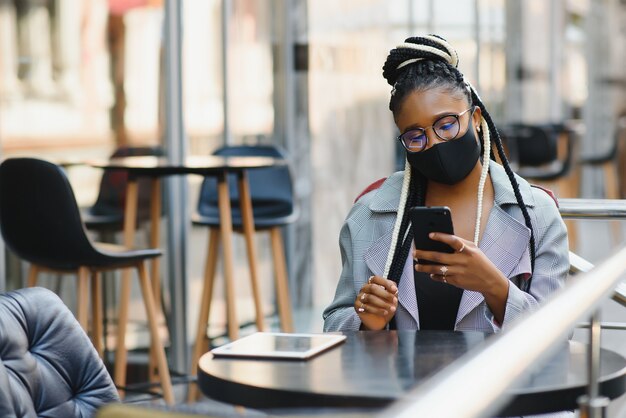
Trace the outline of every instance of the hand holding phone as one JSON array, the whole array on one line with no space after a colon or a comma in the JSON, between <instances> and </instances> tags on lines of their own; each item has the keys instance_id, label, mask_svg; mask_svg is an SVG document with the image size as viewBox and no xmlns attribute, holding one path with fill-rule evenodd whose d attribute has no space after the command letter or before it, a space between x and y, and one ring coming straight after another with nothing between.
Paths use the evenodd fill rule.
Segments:
<instances>
[{"instance_id":1,"label":"hand holding phone","mask_svg":"<svg viewBox=\"0 0 626 418\"><path fill-rule=\"evenodd\" d=\"M411 221L413 233L415 248L419 250L448 253L453 253L454 249L442 242L433 240L429 238L429 234L433 232L439 232L454 235L450 209L444 206L442 207L413 207L409 209L409 216ZM436 264L428 260L419 259L421 264Z\"/></svg>"}]
</instances>

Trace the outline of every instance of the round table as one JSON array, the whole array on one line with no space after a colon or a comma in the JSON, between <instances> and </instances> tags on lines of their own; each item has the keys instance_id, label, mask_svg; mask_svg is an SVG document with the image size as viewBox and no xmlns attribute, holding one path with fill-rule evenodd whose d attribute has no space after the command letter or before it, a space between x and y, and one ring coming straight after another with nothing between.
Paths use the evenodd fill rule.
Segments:
<instances>
[{"instance_id":1,"label":"round table","mask_svg":"<svg viewBox=\"0 0 626 418\"><path fill-rule=\"evenodd\" d=\"M383 407L400 398L411 389L467 352L485 342L490 335L477 332L431 331L360 331L343 333L347 336L345 343L307 361L216 358L209 351L199 360L198 385L207 396L222 401L257 408L298 407ZM514 397L500 415L521 415L552 412L577 408L576 399L586 390L586 344L571 341L564 343L556 354L510 392ZM612 399L626 392L626 359L614 352L603 349L601 355L601 392ZM515 359L494 359L494 365L499 361L515 361Z\"/></svg>"}]
</instances>

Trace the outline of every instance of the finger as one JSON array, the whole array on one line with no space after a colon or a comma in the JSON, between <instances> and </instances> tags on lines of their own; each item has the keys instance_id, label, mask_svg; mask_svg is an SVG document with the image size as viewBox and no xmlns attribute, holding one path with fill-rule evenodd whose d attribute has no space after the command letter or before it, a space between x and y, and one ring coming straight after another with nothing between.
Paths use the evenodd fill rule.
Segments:
<instances>
[{"instance_id":1,"label":"finger","mask_svg":"<svg viewBox=\"0 0 626 418\"><path fill-rule=\"evenodd\" d=\"M425 273L430 275L434 274L435 275L444 276L442 269L445 269L445 276L448 278L455 275L456 268L448 265L431 265L417 264L415 267L415 271Z\"/></svg>"},{"instance_id":2,"label":"finger","mask_svg":"<svg viewBox=\"0 0 626 418\"><path fill-rule=\"evenodd\" d=\"M371 294L365 294L360 300L361 303L378 308L390 311L395 311L395 307L397 306L397 297L390 301L383 299Z\"/></svg>"},{"instance_id":3,"label":"finger","mask_svg":"<svg viewBox=\"0 0 626 418\"><path fill-rule=\"evenodd\" d=\"M396 283L392 281L379 276L371 276L368 280L369 285L370 284L374 284L380 286L392 294L396 294L398 290Z\"/></svg>"},{"instance_id":4,"label":"finger","mask_svg":"<svg viewBox=\"0 0 626 418\"><path fill-rule=\"evenodd\" d=\"M359 302L358 306L357 311L359 314L364 313L376 315L381 316L387 316L391 310L386 309L375 306L368 304L360 304Z\"/></svg>"},{"instance_id":5,"label":"finger","mask_svg":"<svg viewBox=\"0 0 626 418\"><path fill-rule=\"evenodd\" d=\"M380 285L373 283L367 287L365 293L370 295L374 295L389 302L391 302L396 296L395 292L392 293L385 288Z\"/></svg>"},{"instance_id":6,"label":"finger","mask_svg":"<svg viewBox=\"0 0 626 418\"><path fill-rule=\"evenodd\" d=\"M457 236L443 233L438 233L430 233L429 236L432 240L439 241L449 245L456 252L460 252L465 249L466 245L470 245L470 242L463 239Z\"/></svg>"},{"instance_id":7,"label":"finger","mask_svg":"<svg viewBox=\"0 0 626 418\"><path fill-rule=\"evenodd\" d=\"M454 254L443 253L439 252L419 250L414 250L414 260L415 258L420 265L419 260L427 260L433 262L437 264L452 264Z\"/></svg>"},{"instance_id":8,"label":"finger","mask_svg":"<svg viewBox=\"0 0 626 418\"><path fill-rule=\"evenodd\" d=\"M446 284L450 284L449 281L449 277L438 274L430 274L429 277L434 281L435 281Z\"/></svg>"},{"instance_id":9,"label":"finger","mask_svg":"<svg viewBox=\"0 0 626 418\"><path fill-rule=\"evenodd\" d=\"M442 242L447 244L450 245L455 242L459 238L454 235L438 232L432 232L429 234L429 238L433 240Z\"/></svg>"},{"instance_id":10,"label":"finger","mask_svg":"<svg viewBox=\"0 0 626 418\"><path fill-rule=\"evenodd\" d=\"M442 274L441 271L441 267L443 267L443 265L431 264L416 264L415 267L415 271L430 274ZM449 266L448 269L445 274L450 274L449 270Z\"/></svg>"}]
</instances>

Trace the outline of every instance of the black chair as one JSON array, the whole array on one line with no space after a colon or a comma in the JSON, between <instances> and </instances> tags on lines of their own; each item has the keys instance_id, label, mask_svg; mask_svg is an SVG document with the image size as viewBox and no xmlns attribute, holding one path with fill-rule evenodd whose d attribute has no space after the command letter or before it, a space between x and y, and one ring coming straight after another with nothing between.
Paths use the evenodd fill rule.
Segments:
<instances>
[{"instance_id":1,"label":"black chair","mask_svg":"<svg viewBox=\"0 0 626 418\"><path fill-rule=\"evenodd\" d=\"M557 187L559 197L578 197L580 180L578 172L574 168L577 140L577 135L575 131L561 124L537 125L514 124L503 128L501 132L503 141L508 149L510 160L517 174L532 183L536 183L551 188ZM575 249L577 244L577 231L576 224L572 221L566 221L569 236L570 248Z\"/></svg>"},{"instance_id":2,"label":"black chair","mask_svg":"<svg viewBox=\"0 0 626 418\"><path fill-rule=\"evenodd\" d=\"M255 230L269 232L271 241L279 316L282 330L286 332L293 332L293 322L289 296L287 272L281 228L295 221L299 215L294 202L292 178L287 164L274 167L254 170L250 172L248 177ZM220 236L219 228L220 222L217 195L217 180L213 177L206 177L203 182L198 203L198 212L192 216L193 225L209 226L209 242L204 281L205 290L209 296L201 300L197 339L192 362L192 375L196 372L197 362L206 344L206 325L208 321ZM245 145L219 148L214 154L222 156L256 156L286 159L286 155L280 148L269 145ZM239 202L239 192L235 175L229 175L228 180L231 203L233 230L242 232L243 223ZM255 293L255 302L259 307L261 302Z\"/></svg>"},{"instance_id":3,"label":"black chair","mask_svg":"<svg viewBox=\"0 0 626 418\"><path fill-rule=\"evenodd\" d=\"M151 336L151 348L158 360L157 365L164 397L169 402L173 401L171 382L163 346L158 336L157 310L144 261L158 256L162 253L157 249L131 250L111 244L95 244L87 237L72 189L62 169L49 162L32 158L11 158L0 163L0 225L3 237L8 248L21 258L31 263L28 285L34 287L39 271L72 272L78 274L77 298L77 317L82 327L87 330L87 311L89 279L91 274L92 337L98 352L102 355L102 317L100 273L107 270L132 267L138 269L140 285L147 314ZM121 295L118 323L116 361L126 366L125 336L128 312L129 295ZM119 386L125 385L125 366L120 372L116 372L115 383Z\"/></svg>"},{"instance_id":4,"label":"black chair","mask_svg":"<svg viewBox=\"0 0 626 418\"><path fill-rule=\"evenodd\" d=\"M100 183L98 196L94 205L82 211L83 221L87 229L97 231L103 234L122 230L123 226L127 179L129 175L124 171L107 170L103 173ZM142 147L121 147L115 150L110 158L116 158L134 156L164 156L164 149L159 146L144 146ZM139 178L138 183L139 194L138 199L138 209L137 214L140 221L149 219L150 197L150 178Z\"/></svg>"},{"instance_id":5,"label":"black chair","mask_svg":"<svg viewBox=\"0 0 626 418\"><path fill-rule=\"evenodd\" d=\"M61 417L92 417L101 406L119 401L116 389L101 359L86 335L65 305L53 292L43 288L28 288L0 294L0 417L34 417L38 416Z\"/></svg>"},{"instance_id":6,"label":"black chair","mask_svg":"<svg viewBox=\"0 0 626 418\"><path fill-rule=\"evenodd\" d=\"M626 137L626 116L621 116L618 120L614 135L609 147L605 152L597 153L590 155L581 155L579 162L581 167L588 166L596 168L602 168L605 177L604 192L605 197L611 199L619 199L622 195L621 191L623 187L620 181L620 177L618 167L618 158L621 151L623 141Z\"/></svg>"},{"instance_id":7,"label":"black chair","mask_svg":"<svg viewBox=\"0 0 626 418\"><path fill-rule=\"evenodd\" d=\"M538 182L552 182L566 178L572 171L576 141L576 136L574 132L562 125L555 124L549 125L530 125L516 124L505 127L501 130L503 141L507 146L511 162L515 165L517 173L528 180ZM565 141L565 146L560 146L559 140Z\"/></svg>"}]
</instances>

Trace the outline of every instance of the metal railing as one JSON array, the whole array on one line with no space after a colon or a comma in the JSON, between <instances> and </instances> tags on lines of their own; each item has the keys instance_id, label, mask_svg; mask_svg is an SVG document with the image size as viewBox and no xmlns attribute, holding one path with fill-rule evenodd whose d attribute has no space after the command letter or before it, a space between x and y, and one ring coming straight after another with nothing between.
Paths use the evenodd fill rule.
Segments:
<instances>
[{"instance_id":1,"label":"metal railing","mask_svg":"<svg viewBox=\"0 0 626 418\"><path fill-rule=\"evenodd\" d=\"M559 199L559 210L563 218L572 219L592 219L603 220L626 219L626 200L612 199L590 199L568 198Z\"/></svg>"},{"instance_id":2,"label":"metal railing","mask_svg":"<svg viewBox=\"0 0 626 418\"><path fill-rule=\"evenodd\" d=\"M550 357L580 320L591 317L588 354L589 380L587 395L578 401L583 415L590 418L603 417L609 400L600 395L598 382L599 372L601 326L598 310L601 303L610 297L626 306L626 246L617 252L596 267L575 254L570 253L571 271L579 273L562 289L543 306L512 326L478 352L469 353L423 383L381 413L381 417L394 417L403 418L428 416L461 418L482 417L496 414L509 402L512 395L506 391L532 370L532 366ZM559 202L563 218L592 219L626 219L626 200L608 200L564 199ZM509 362L493 361L504 358L516 359ZM478 379L489 379L481 384ZM531 335L533 344L527 344Z\"/></svg>"},{"instance_id":3,"label":"metal railing","mask_svg":"<svg viewBox=\"0 0 626 418\"><path fill-rule=\"evenodd\" d=\"M626 219L626 200L610 199L590 199L566 198L564 199L559 199L559 210L563 219L613 220ZM570 272L576 273L589 271L594 266L582 257L570 252ZM626 282L618 284L612 297L617 302L626 308Z\"/></svg>"}]
</instances>

